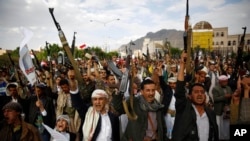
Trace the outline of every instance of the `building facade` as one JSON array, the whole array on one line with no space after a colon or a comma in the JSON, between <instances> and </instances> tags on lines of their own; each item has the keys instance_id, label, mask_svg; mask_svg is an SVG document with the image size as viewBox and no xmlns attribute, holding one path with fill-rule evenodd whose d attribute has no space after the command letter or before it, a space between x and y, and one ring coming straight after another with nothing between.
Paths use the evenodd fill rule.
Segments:
<instances>
[{"instance_id":1,"label":"building facade","mask_svg":"<svg viewBox=\"0 0 250 141\"><path fill-rule=\"evenodd\" d=\"M192 45L190 46L195 47L197 47L204 48L210 51L213 50L212 41L213 43L213 29L210 23L209 23L205 21L201 21L201 22L196 23L192 30Z\"/></svg>"},{"instance_id":2,"label":"building facade","mask_svg":"<svg viewBox=\"0 0 250 141\"><path fill-rule=\"evenodd\" d=\"M228 34L228 27L223 27L219 28L213 28L213 41L212 45L213 45L215 51L217 51L221 52L225 55L227 53L233 53L231 52L237 53L238 48L240 45L240 41L243 34L243 31L241 34L229 35ZM245 34L243 50L244 51L246 52L250 50L250 34L248 33Z\"/></svg>"},{"instance_id":3,"label":"building facade","mask_svg":"<svg viewBox=\"0 0 250 141\"><path fill-rule=\"evenodd\" d=\"M192 47L196 47L199 46L200 48L204 48L207 50L211 51L218 52L223 55L223 56L232 54L233 52L236 53L237 53L238 48L240 45L240 41L243 34L243 32L239 34L229 35L228 31L228 27L222 27L214 28L209 22L205 21L201 21L197 23L196 23L194 27L193 26ZM246 52L250 50L250 34L248 33L245 34L243 50L244 51Z\"/></svg>"}]
</instances>

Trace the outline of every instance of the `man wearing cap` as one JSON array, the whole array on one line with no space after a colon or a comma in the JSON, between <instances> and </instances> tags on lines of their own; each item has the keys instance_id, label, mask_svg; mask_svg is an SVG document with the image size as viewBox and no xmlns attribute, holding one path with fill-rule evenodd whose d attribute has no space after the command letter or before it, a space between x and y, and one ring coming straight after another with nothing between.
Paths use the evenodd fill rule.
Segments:
<instances>
[{"instance_id":1,"label":"man wearing cap","mask_svg":"<svg viewBox=\"0 0 250 141\"><path fill-rule=\"evenodd\" d=\"M23 120L22 119L21 115L22 111L22 108L20 104L15 102L10 102L6 104L2 109L4 116L4 120L0 122L0 137L1 141L41 141L41 139L38 130L32 125L27 123Z\"/></svg>"},{"instance_id":2,"label":"man wearing cap","mask_svg":"<svg viewBox=\"0 0 250 141\"><path fill-rule=\"evenodd\" d=\"M215 86L212 91L214 102L214 110L216 114L216 118L219 129L219 135L220 139L229 139L229 119L226 119L224 115L228 112L226 111L229 110L230 100L230 99L232 95L232 91L230 87L228 85L228 77L225 75L220 75L219 78L219 85Z\"/></svg>"},{"instance_id":3,"label":"man wearing cap","mask_svg":"<svg viewBox=\"0 0 250 141\"><path fill-rule=\"evenodd\" d=\"M203 66L199 66L197 69L196 71L195 69L195 76L193 84L195 83L199 83L205 86L206 94L205 92L206 96L206 102L207 106L211 107L212 109L213 105L213 95L209 95L209 89L211 84L211 80L208 74L208 70L207 67Z\"/></svg>"},{"instance_id":4,"label":"man wearing cap","mask_svg":"<svg viewBox=\"0 0 250 141\"><path fill-rule=\"evenodd\" d=\"M73 106L74 107L76 108L83 122L83 128L82 126L83 136L83 140L86 141L118 141L120 140L119 131L119 118L109 111L109 99L108 95L104 90L98 89L94 90L91 97L92 99L92 106L88 106L86 103L82 102L82 100L79 93L78 87L76 83L70 81L70 88L71 98Z\"/></svg>"},{"instance_id":5,"label":"man wearing cap","mask_svg":"<svg viewBox=\"0 0 250 141\"><path fill-rule=\"evenodd\" d=\"M219 141L218 136L218 128L216 122L216 116L213 110L205 106L205 102L206 98L205 93L205 89L203 85L199 83L195 83L191 85L188 92L188 96L186 96L186 91L185 87L186 83L184 79L185 61L183 60L187 58L187 53L183 52L181 56L180 67L177 79L176 87L176 91L175 95L176 101L175 107L176 109L175 124L173 130L173 136L172 140L175 141Z\"/></svg>"},{"instance_id":6,"label":"man wearing cap","mask_svg":"<svg viewBox=\"0 0 250 141\"><path fill-rule=\"evenodd\" d=\"M54 104L52 99L51 98L47 96L46 90L47 86L43 83L38 83L40 84L35 85L35 95L31 96L28 100L29 106L28 112L29 112L27 116L28 116L28 122L36 127L39 131L42 137L43 141L49 141L50 139L50 134L43 128L42 123L43 123L47 125L52 128L54 128L56 119L55 110Z\"/></svg>"},{"instance_id":7,"label":"man wearing cap","mask_svg":"<svg viewBox=\"0 0 250 141\"><path fill-rule=\"evenodd\" d=\"M0 99L0 108L4 108L2 107L9 102L17 102L21 104L24 110L23 112L24 112L23 114L27 115L27 106L28 106L24 99L22 99L18 92L18 84L14 82L10 83L8 83L6 87L6 96L1 96ZM4 119L3 118L3 113L0 113L0 120Z\"/></svg>"},{"instance_id":8,"label":"man wearing cap","mask_svg":"<svg viewBox=\"0 0 250 141\"><path fill-rule=\"evenodd\" d=\"M170 67L170 71L168 75L168 78L173 77L177 77L177 73L178 73L177 69L177 65L176 64L172 64Z\"/></svg>"}]
</instances>

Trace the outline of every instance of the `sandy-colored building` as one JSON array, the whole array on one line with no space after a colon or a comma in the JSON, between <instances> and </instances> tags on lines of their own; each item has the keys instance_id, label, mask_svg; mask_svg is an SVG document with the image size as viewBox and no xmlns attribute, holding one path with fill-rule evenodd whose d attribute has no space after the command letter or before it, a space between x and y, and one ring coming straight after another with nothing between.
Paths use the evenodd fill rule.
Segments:
<instances>
[{"instance_id":1,"label":"sandy-colored building","mask_svg":"<svg viewBox=\"0 0 250 141\"><path fill-rule=\"evenodd\" d=\"M204 48L208 50L213 50L212 41L213 43L213 29L210 23L209 23L205 21L201 21L201 22L196 23L192 30L192 45L190 46L195 47L197 47Z\"/></svg>"},{"instance_id":2,"label":"sandy-colored building","mask_svg":"<svg viewBox=\"0 0 250 141\"><path fill-rule=\"evenodd\" d=\"M243 30L242 29L242 33L231 35L228 34L228 27L212 27L212 26L209 22L205 21L199 21L193 28L192 47L196 47L199 46L200 48L204 48L211 51L219 52L224 55L226 55L233 52L236 53L238 48L239 47L241 38L243 34ZM248 33L245 34L245 35L243 51L247 51L250 50L250 34Z\"/></svg>"},{"instance_id":3,"label":"sandy-colored building","mask_svg":"<svg viewBox=\"0 0 250 141\"><path fill-rule=\"evenodd\" d=\"M2 50L4 49L0 48L0 55L2 55L6 53L8 51L6 50Z\"/></svg>"}]
</instances>

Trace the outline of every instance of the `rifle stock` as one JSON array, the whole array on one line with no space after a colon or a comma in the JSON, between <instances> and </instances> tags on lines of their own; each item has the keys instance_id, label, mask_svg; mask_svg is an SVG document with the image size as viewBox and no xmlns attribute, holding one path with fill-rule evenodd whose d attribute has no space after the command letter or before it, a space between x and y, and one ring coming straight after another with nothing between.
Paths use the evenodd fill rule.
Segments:
<instances>
[{"instance_id":1,"label":"rifle stock","mask_svg":"<svg viewBox=\"0 0 250 141\"><path fill-rule=\"evenodd\" d=\"M56 20L53 13L54 9L55 8L49 8L49 11L52 17L56 27L57 27L59 37L67 56L68 56L68 60L69 59L74 70L75 70L76 78L81 86L82 84L83 86L83 79L80 78L82 78L81 75L80 71L74 59L72 54L68 43L63 31L62 30L59 23Z\"/></svg>"}]
</instances>

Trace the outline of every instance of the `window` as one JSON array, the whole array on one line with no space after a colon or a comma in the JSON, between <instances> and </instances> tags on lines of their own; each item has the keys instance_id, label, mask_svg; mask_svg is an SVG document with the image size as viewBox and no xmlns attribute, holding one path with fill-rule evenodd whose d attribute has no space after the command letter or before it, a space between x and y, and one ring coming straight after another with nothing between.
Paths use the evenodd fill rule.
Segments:
<instances>
[{"instance_id":1,"label":"window","mask_svg":"<svg viewBox=\"0 0 250 141\"><path fill-rule=\"evenodd\" d=\"M250 40L247 40L247 45L250 45Z\"/></svg>"},{"instance_id":2,"label":"window","mask_svg":"<svg viewBox=\"0 0 250 141\"><path fill-rule=\"evenodd\" d=\"M224 37L224 32L221 32L221 37Z\"/></svg>"},{"instance_id":3,"label":"window","mask_svg":"<svg viewBox=\"0 0 250 141\"><path fill-rule=\"evenodd\" d=\"M216 34L216 37L220 36L219 35L218 31Z\"/></svg>"},{"instance_id":4,"label":"window","mask_svg":"<svg viewBox=\"0 0 250 141\"><path fill-rule=\"evenodd\" d=\"M228 41L228 46L231 46L231 41Z\"/></svg>"},{"instance_id":5,"label":"window","mask_svg":"<svg viewBox=\"0 0 250 141\"><path fill-rule=\"evenodd\" d=\"M236 45L236 41L234 39L233 44L234 45Z\"/></svg>"},{"instance_id":6,"label":"window","mask_svg":"<svg viewBox=\"0 0 250 141\"><path fill-rule=\"evenodd\" d=\"M218 41L217 43L216 41L216 45L219 45Z\"/></svg>"},{"instance_id":7,"label":"window","mask_svg":"<svg viewBox=\"0 0 250 141\"><path fill-rule=\"evenodd\" d=\"M221 41L220 45L224 45L224 43L225 42Z\"/></svg>"}]
</instances>

